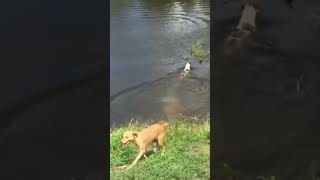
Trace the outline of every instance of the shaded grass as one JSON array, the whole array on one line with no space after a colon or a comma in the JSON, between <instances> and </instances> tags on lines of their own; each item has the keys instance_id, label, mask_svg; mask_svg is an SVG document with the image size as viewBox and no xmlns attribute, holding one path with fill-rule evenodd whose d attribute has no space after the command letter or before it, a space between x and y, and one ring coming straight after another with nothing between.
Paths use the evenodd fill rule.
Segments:
<instances>
[{"instance_id":1,"label":"shaded grass","mask_svg":"<svg viewBox=\"0 0 320 180\"><path fill-rule=\"evenodd\" d=\"M147 180L156 179L210 179L210 124L209 119L205 122L197 120L196 118L191 118L180 115L175 122L170 122L167 137L167 145L166 150L163 156L161 156L161 152L157 151L153 153L146 159L142 158L132 169L121 171L116 171L114 168L125 164L130 165L138 153L138 149L135 144L131 144L126 147L123 147L120 142L123 132L127 130L140 130L146 127L146 124L140 124L137 122L130 122L127 127L120 128L112 130L110 138L110 171L111 179L149 179Z\"/></svg>"}]
</instances>

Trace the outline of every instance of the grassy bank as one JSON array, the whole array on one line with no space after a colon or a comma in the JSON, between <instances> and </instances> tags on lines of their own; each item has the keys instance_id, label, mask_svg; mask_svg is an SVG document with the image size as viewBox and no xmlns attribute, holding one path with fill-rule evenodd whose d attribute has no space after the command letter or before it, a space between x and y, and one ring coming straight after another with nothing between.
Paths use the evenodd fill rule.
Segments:
<instances>
[{"instance_id":1,"label":"grassy bank","mask_svg":"<svg viewBox=\"0 0 320 180\"><path fill-rule=\"evenodd\" d=\"M155 179L209 179L210 175L210 125L209 120L204 122L193 118L190 118L180 115L175 122L170 122L170 126L168 130L167 139L167 147L163 157L159 151L157 151L149 156L148 159L141 158L141 160L132 169L121 171L116 171L114 167L132 163L138 152L137 145L131 144L126 147L123 147L120 142L123 132L127 130L140 130L146 126L147 124L131 123L126 127L111 130L110 159L110 169L111 179L146 179L150 180Z\"/></svg>"},{"instance_id":2,"label":"grassy bank","mask_svg":"<svg viewBox=\"0 0 320 180\"><path fill-rule=\"evenodd\" d=\"M210 50L206 48L205 47L205 41L201 35L201 38L194 43L193 43L191 48L188 50L188 54L185 59L188 61L191 61L192 59L198 61L200 63L204 62L202 61L206 61L210 62Z\"/></svg>"}]
</instances>

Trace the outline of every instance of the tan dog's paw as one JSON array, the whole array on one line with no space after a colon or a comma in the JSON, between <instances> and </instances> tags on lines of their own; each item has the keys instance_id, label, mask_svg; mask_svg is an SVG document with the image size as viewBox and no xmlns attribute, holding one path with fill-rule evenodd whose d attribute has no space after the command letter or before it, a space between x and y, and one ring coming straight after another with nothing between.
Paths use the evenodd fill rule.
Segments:
<instances>
[{"instance_id":1,"label":"tan dog's paw","mask_svg":"<svg viewBox=\"0 0 320 180\"><path fill-rule=\"evenodd\" d=\"M165 152L166 151L162 151L161 154L161 156L163 156Z\"/></svg>"},{"instance_id":2,"label":"tan dog's paw","mask_svg":"<svg viewBox=\"0 0 320 180\"><path fill-rule=\"evenodd\" d=\"M129 165L124 165L120 166L113 168L117 171L122 171L128 169L129 169Z\"/></svg>"}]
</instances>

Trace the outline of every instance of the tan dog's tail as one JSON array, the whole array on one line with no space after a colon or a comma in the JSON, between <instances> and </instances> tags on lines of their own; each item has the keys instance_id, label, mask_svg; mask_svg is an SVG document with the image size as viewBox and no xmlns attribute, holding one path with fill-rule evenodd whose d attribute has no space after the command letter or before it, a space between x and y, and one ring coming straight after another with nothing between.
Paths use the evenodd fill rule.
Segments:
<instances>
[{"instance_id":1,"label":"tan dog's tail","mask_svg":"<svg viewBox=\"0 0 320 180\"><path fill-rule=\"evenodd\" d=\"M164 121L159 121L161 122L157 123L165 128L167 128L169 125L170 124Z\"/></svg>"}]
</instances>

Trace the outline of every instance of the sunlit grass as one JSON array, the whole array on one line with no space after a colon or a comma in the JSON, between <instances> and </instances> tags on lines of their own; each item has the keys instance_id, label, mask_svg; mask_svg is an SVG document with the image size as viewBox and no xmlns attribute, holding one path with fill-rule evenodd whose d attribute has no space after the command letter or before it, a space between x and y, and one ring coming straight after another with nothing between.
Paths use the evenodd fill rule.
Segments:
<instances>
[{"instance_id":1,"label":"sunlit grass","mask_svg":"<svg viewBox=\"0 0 320 180\"><path fill-rule=\"evenodd\" d=\"M186 117L180 114L176 121L170 123L167 136L167 147L163 157L159 151L157 151L149 156L148 159L141 158L141 159L132 169L121 171L116 171L114 167L131 164L138 152L138 148L135 144L131 144L126 147L123 147L120 142L123 133L127 130L140 130L147 126L147 124L141 124L137 122L131 122L125 127L112 130L110 138L110 169L111 179L149 179L147 180L156 179L210 179L210 120L205 121L201 121L195 118Z\"/></svg>"}]
</instances>

